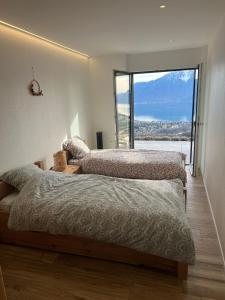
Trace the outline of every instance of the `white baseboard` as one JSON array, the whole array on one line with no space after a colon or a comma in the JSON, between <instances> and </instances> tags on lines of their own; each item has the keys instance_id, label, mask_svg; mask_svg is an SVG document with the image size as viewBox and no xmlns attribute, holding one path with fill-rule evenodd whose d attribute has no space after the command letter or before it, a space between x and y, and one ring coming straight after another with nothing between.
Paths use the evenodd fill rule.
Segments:
<instances>
[{"instance_id":1,"label":"white baseboard","mask_svg":"<svg viewBox=\"0 0 225 300\"><path fill-rule=\"evenodd\" d=\"M225 269L225 257L222 246L218 230L217 225L216 223L214 214L211 203L209 196L209 195L205 181L204 175L203 177L202 175L203 181L203 183L205 188L207 199L207 200L209 204L210 209L213 220L213 221L215 228L218 241L220 250L222 257L224 267Z\"/></svg>"}]
</instances>

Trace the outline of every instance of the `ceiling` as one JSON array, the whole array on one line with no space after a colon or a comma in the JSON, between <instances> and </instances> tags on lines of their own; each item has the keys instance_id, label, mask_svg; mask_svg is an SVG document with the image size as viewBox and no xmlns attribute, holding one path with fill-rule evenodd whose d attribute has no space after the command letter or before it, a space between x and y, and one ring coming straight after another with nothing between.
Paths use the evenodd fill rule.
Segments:
<instances>
[{"instance_id":1,"label":"ceiling","mask_svg":"<svg viewBox=\"0 0 225 300\"><path fill-rule=\"evenodd\" d=\"M107 0L15 0L0 0L0 20L7 22L77 50L88 54L91 56L104 54L127 53L138 53L196 47L206 45L211 38L218 24L225 12L225 0ZM167 8L163 9L158 8L161 4L165 4Z\"/></svg>"}]
</instances>

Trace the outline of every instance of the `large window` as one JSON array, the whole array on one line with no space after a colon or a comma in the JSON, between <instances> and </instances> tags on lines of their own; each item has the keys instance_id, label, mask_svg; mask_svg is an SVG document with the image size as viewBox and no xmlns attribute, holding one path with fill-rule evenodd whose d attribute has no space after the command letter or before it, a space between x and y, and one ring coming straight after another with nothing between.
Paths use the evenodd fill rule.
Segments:
<instances>
[{"instance_id":1,"label":"large window","mask_svg":"<svg viewBox=\"0 0 225 300\"><path fill-rule=\"evenodd\" d=\"M177 151L185 153L187 158L187 163L193 160L195 128L196 120L198 69L194 69L163 71L137 73L115 72L115 88L116 110L117 137L118 147L128 148Z\"/></svg>"}]
</instances>

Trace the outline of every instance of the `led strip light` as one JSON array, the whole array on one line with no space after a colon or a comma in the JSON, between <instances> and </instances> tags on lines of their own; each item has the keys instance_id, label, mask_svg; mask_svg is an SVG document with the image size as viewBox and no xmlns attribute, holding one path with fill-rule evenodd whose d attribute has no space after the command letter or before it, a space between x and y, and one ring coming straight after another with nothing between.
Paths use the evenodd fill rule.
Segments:
<instances>
[{"instance_id":1,"label":"led strip light","mask_svg":"<svg viewBox=\"0 0 225 300\"><path fill-rule=\"evenodd\" d=\"M89 58L89 55L86 54L73 49L58 43L41 36L38 35L30 32L28 31L13 25L0 20L0 25L2 25L18 31L36 38L51 44L56 46L73 53L80 55L84 57Z\"/></svg>"}]
</instances>

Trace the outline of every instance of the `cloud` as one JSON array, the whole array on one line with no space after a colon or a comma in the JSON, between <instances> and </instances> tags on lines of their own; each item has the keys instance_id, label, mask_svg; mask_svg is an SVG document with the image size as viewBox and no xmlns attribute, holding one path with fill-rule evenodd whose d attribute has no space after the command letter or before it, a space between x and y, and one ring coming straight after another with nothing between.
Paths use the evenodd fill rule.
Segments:
<instances>
[{"instance_id":1,"label":"cloud","mask_svg":"<svg viewBox=\"0 0 225 300\"><path fill-rule=\"evenodd\" d=\"M134 83L141 82L150 82L150 81L158 79L164 76L169 73L171 72L152 72L150 73L146 73L134 74Z\"/></svg>"},{"instance_id":2,"label":"cloud","mask_svg":"<svg viewBox=\"0 0 225 300\"><path fill-rule=\"evenodd\" d=\"M180 79L186 82L191 78L193 74L193 70L185 70L187 71L182 71Z\"/></svg>"}]
</instances>

